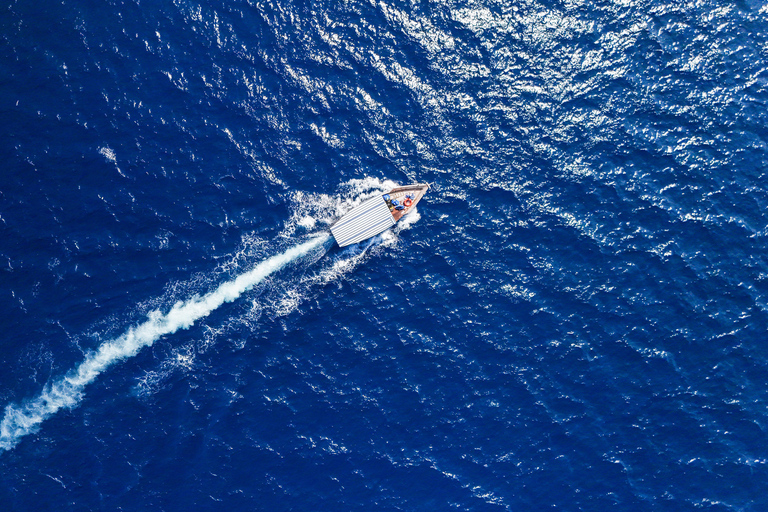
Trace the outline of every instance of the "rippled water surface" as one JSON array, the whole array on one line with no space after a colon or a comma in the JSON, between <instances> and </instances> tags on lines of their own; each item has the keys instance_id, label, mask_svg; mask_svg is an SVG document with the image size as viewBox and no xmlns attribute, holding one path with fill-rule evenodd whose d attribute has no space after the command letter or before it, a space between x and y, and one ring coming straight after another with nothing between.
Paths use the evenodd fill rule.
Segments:
<instances>
[{"instance_id":1,"label":"rippled water surface","mask_svg":"<svg viewBox=\"0 0 768 512\"><path fill-rule=\"evenodd\" d=\"M69 1L4 2L0 9L0 496L6 510L237 510L291 511L557 510L761 511L768 509L768 345L768 5L763 0L721 1L474 2ZM326 233L334 219L369 196L412 181L433 183L418 209L390 232L350 248L336 248Z\"/></svg>"}]
</instances>

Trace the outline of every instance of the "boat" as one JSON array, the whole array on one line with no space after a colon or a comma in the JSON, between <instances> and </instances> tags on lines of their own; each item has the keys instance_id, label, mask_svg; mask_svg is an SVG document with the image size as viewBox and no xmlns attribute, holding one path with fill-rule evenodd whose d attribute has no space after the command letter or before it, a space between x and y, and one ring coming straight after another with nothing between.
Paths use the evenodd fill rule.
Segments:
<instances>
[{"instance_id":1,"label":"boat","mask_svg":"<svg viewBox=\"0 0 768 512\"><path fill-rule=\"evenodd\" d=\"M403 217L413 210L429 188L429 184L414 184L395 188L384 194L375 196L350 210L331 226L331 231L338 245L343 247L357 243L377 235L392 227Z\"/></svg>"}]
</instances>

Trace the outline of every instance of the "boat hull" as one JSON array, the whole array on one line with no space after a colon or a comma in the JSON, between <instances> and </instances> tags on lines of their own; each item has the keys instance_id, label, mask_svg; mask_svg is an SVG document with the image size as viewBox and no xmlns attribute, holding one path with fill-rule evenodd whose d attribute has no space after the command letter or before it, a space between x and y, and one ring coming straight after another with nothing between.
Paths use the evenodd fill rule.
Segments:
<instances>
[{"instance_id":1,"label":"boat hull","mask_svg":"<svg viewBox=\"0 0 768 512\"><path fill-rule=\"evenodd\" d=\"M379 195L366 201L352 209L331 226L331 231L339 246L343 247L357 243L382 233L396 224L401 218L414 209L429 188L429 184L417 184L392 189L388 194Z\"/></svg>"}]
</instances>

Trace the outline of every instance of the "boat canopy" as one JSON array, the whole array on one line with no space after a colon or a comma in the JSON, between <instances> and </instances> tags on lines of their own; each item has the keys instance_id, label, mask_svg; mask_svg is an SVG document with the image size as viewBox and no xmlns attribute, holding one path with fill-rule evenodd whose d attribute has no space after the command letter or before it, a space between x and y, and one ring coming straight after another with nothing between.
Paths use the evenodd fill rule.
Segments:
<instances>
[{"instance_id":1,"label":"boat canopy","mask_svg":"<svg viewBox=\"0 0 768 512\"><path fill-rule=\"evenodd\" d=\"M332 233L340 247L353 244L374 236L395 225L395 221L382 195L377 196L362 203L343 216L339 221L330 228Z\"/></svg>"}]
</instances>

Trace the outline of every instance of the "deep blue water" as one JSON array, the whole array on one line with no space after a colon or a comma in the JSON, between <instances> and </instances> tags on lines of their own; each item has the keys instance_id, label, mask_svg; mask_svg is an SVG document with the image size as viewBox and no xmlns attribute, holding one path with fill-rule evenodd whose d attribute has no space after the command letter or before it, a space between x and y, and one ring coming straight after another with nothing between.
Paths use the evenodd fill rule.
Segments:
<instances>
[{"instance_id":1,"label":"deep blue water","mask_svg":"<svg viewBox=\"0 0 768 512\"><path fill-rule=\"evenodd\" d=\"M68 1L4 2L0 9L0 496L3 510L524 511L765 511L768 504L768 7L764 0L675 2L668 0L469 2L381 1ZM418 212L393 231L350 249L330 246L328 224L367 196L410 181L434 183Z\"/></svg>"}]
</instances>

